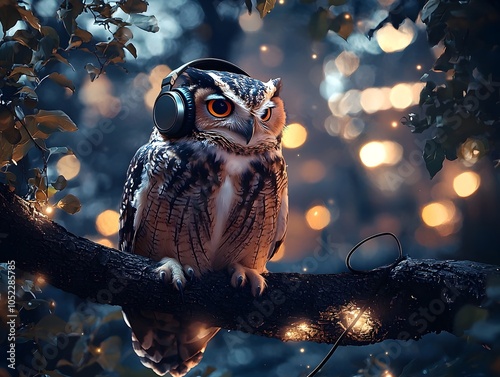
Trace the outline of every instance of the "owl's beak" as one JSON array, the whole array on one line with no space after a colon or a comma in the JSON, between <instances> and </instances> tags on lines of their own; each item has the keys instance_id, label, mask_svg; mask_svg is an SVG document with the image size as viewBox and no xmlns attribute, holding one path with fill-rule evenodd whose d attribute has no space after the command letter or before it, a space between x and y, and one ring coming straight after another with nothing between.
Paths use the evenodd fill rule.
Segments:
<instances>
[{"instance_id":1,"label":"owl's beak","mask_svg":"<svg viewBox=\"0 0 500 377\"><path fill-rule=\"evenodd\" d=\"M254 130L254 123L253 121L249 121L242 127L238 128L238 132L245 140L247 145L250 142L253 136Z\"/></svg>"}]
</instances>

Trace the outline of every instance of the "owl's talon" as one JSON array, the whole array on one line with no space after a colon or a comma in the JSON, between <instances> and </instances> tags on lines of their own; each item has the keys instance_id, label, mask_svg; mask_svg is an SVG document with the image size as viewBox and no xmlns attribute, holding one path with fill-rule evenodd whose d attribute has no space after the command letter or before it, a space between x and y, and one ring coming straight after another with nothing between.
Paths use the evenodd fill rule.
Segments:
<instances>
[{"instance_id":1,"label":"owl's talon","mask_svg":"<svg viewBox=\"0 0 500 377\"><path fill-rule=\"evenodd\" d=\"M163 258L160 263L162 263L155 270L159 275L163 282L167 284L173 284L174 288L182 292L182 290L186 282L183 269L180 263L176 259L172 258Z\"/></svg>"},{"instance_id":2,"label":"owl's talon","mask_svg":"<svg viewBox=\"0 0 500 377\"><path fill-rule=\"evenodd\" d=\"M262 292L261 291L261 287L259 286L256 288L255 297L259 297L260 296Z\"/></svg>"},{"instance_id":3,"label":"owl's talon","mask_svg":"<svg viewBox=\"0 0 500 377\"><path fill-rule=\"evenodd\" d=\"M238 263L229 266L229 271L232 272L231 279L231 285L236 288L243 286L248 282L250 283L252 293L254 297L260 296L263 292L266 285L265 279L261 275L256 269L245 267Z\"/></svg>"},{"instance_id":4,"label":"owl's talon","mask_svg":"<svg viewBox=\"0 0 500 377\"><path fill-rule=\"evenodd\" d=\"M244 277L240 275L237 280L237 287L240 288L242 286L244 278L242 278Z\"/></svg>"},{"instance_id":5,"label":"owl's talon","mask_svg":"<svg viewBox=\"0 0 500 377\"><path fill-rule=\"evenodd\" d=\"M187 269L187 274L190 279L192 279L194 276L194 270L190 267L188 268Z\"/></svg>"}]
</instances>

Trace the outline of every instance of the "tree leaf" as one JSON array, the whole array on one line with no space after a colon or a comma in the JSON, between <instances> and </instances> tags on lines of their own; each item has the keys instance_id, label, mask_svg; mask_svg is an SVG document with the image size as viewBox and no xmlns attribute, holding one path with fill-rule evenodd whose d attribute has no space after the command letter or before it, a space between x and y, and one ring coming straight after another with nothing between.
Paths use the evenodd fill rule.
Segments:
<instances>
[{"instance_id":1,"label":"tree leaf","mask_svg":"<svg viewBox=\"0 0 500 377\"><path fill-rule=\"evenodd\" d=\"M64 176L60 175L59 175L55 182L52 182L51 184L56 190L60 191L67 187L67 181Z\"/></svg>"},{"instance_id":2,"label":"tree leaf","mask_svg":"<svg viewBox=\"0 0 500 377\"><path fill-rule=\"evenodd\" d=\"M40 32L41 32L41 26L40 22L37 17L33 14L31 10L28 10L20 6L17 6L17 10L21 16L23 20L27 22L32 27Z\"/></svg>"},{"instance_id":3,"label":"tree leaf","mask_svg":"<svg viewBox=\"0 0 500 377\"><path fill-rule=\"evenodd\" d=\"M14 127L15 123L15 121L14 117L7 107L3 106L0 106L0 132Z\"/></svg>"},{"instance_id":4,"label":"tree leaf","mask_svg":"<svg viewBox=\"0 0 500 377\"><path fill-rule=\"evenodd\" d=\"M322 40L327 34L330 27L330 23L332 18L332 15L330 11L321 7L319 7L316 12L313 13L310 19L309 24L309 33L312 39L317 40Z\"/></svg>"},{"instance_id":5,"label":"tree leaf","mask_svg":"<svg viewBox=\"0 0 500 377\"><path fill-rule=\"evenodd\" d=\"M133 34L131 30L127 27L119 27L113 35L116 40L121 43L125 45L129 40L133 38Z\"/></svg>"},{"instance_id":6,"label":"tree leaf","mask_svg":"<svg viewBox=\"0 0 500 377\"><path fill-rule=\"evenodd\" d=\"M354 29L354 24L352 16L349 13L343 12L333 19L330 23L329 29L336 33L345 40L350 36Z\"/></svg>"},{"instance_id":7,"label":"tree leaf","mask_svg":"<svg viewBox=\"0 0 500 377\"><path fill-rule=\"evenodd\" d=\"M118 6L120 6L120 7L124 12L129 14L134 13L141 13L146 11L148 6L147 2L143 0L127 0Z\"/></svg>"},{"instance_id":8,"label":"tree leaf","mask_svg":"<svg viewBox=\"0 0 500 377\"><path fill-rule=\"evenodd\" d=\"M26 66L17 66L12 69L12 70L8 76L8 78L11 78L17 81L21 75L26 75L31 77L35 77L34 69L32 67Z\"/></svg>"},{"instance_id":9,"label":"tree leaf","mask_svg":"<svg viewBox=\"0 0 500 377\"><path fill-rule=\"evenodd\" d=\"M129 22L140 28L146 31L155 33L159 31L158 21L154 15L149 16L138 14L130 14L129 18Z\"/></svg>"},{"instance_id":10,"label":"tree leaf","mask_svg":"<svg viewBox=\"0 0 500 377\"><path fill-rule=\"evenodd\" d=\"M22 159L34 145L35 144L31 141L33 140L29 140L23 143L19 144L18 144L14 147L11 158L16 163Z\"/></svg>"},{"instance_id":11,"label":"tree leaf","mask_svg":"<svg viewBox=\"0 0 500 377\"><path fill-rule=\"evenodd\" d=\"M248 14L251 14L252 12L252 0L245 0L245 4L247 8Z\"/></svg>"},{"instance_id":12,"label":"tree leaf","mask_svg":"<svg viewBox=\"0 0 500 377\"><path fill-rule=\"evenodd\" d=\"M36 93L33 89L28 86L25 86L15 94L19 94L19 98L23 101L25 105L31 108L34 108L38 103L38 97Z\"/></svg>"},{"instance_id":13,"label":"tree leaf","mask_svg":"<svg viewBox=\"0 0 500 377\"><path fill-rule=\"evenodd\" d=\"M257 3L256 8L259 12L261 18L264 18L267 14L271 12L271 10L275 7L276 1L277 0L257 0Z\"/></svg>"},{"instance_id":14,"label":"tree leaf","mask_svg":"<svg viewBox=\"0 0 500 377\"><path fill-rule=\"evenodd\" d=\"M10 144L14 145L18 144L21 140L22 138L21 134L19 130L13 126L12 127L2 131L3 136Z\"/></svg>"},{"instance_id":15,"label":"tree leaf","mask_svg":"<svg viewBox=\"0 0 500 377\"><path fill-rule=\"evenodd\" d=\"M78 198L71 194L68 194L57 203L57 207L61 209L70 214L74 214L80 211L81 207L81 204Z\"/></svg>"},{"instance_id":16,"label":"tree leaf","mask_svg":"<svg viewBox=\"0 0 500 377\"><path fill-rule=\"evenodd\" d=\"M75 87L72 81L70 80L64 75L57 72L53 72L48 75L48 78L60 85L64 87L69 88L74 94L75 90Z\"/></svg>"},{"instance_id":17,"label":"tree leaf","mask_svg":"<svg viewBox=\"0 0 500 377\"><path fill-rule=\"evenodd\" d=\"M41 131L47 134L50 134L57 131L66 132L72 132L78 129L76 125L70 118L67 114L60 110L40 110L37 114L33 115L34 120L38 123L37 126Z\"/></svg>"},{"instance_id":18,"label":"tree leaf","mask_svg":"<svg viewBox=\"0 0 500 377\"><path fill-rule=\"evenodd\" d=\"M55 154L61 154L72 155L74 154L72 150L66 147L50 147L49 149L48 147L49 153L49 157Z\"/></svg>"},{"instance_id":19,"label":"tree leaf","mask_svg":"<svg viewBox=\"0 0 500 377\"><path fill-rule=\"evenodd\" d=\"M442 169L443 164L445 157L445 153L438 141L434 139L429 139L431 140L427 140L424 148L423 155L424 160L431 179Z\"/></svg>"},{"instance_id":20,"label":"tree leaf","mask_svg":"<svg viewBox=\"0 0 500 377\"><path fill-rule=\"evenodd\" d=\"M422 22L427 23L430 21L433 12L438 8L440 4L440 0L430 0L425 3L425 4L422 9L421 14L421 18Z\"/></svg>"},{"instance_id":21,"label":"tree leaf","mask_svg":"<svg viewBox=\"0 0 500 377\"><path fill-rule=\"evenodd\" d=\"M32 32L27 30L19 29L20 30L16 30L16 31L12 37L12 39L33 50L36 50L38 45L38 41L36 37Z\"/></svg>"},{"instance_id":22,"label":"tree leaf","mask_svg":"<svg viewBox=\"0 0 500 377\"><path fill-rule=\"evenodd\" d=\"M3 167L9 164L12 157L13 147L3 136L1 132L0 134L0 167Z\"/></svg>"},{"instance_id":23,"label":"tree leaf","mask_svg":"<svg viewBox=\"0 0 500 377\"><path fill-rule=\"evenodd\" d=\"M17 23L17 21L21 20L21 16L18 11L17 6L15 1L9 1L5 2L2 2L0 6L0 21L2 25L4 35L10 29Z\"/></svg>"},{"instance_id":24,"label":"tree leaf","mask_svg":"<svg viewBox=\"0 0 500 377\"><path fill-rule=\"evenodd\" d=\"M130 43L125 46L125 48L135 57L133 58L137 58L137 52L135 46L131 43Z\"/></svg>"},{"instance_id":25,"label":"tree leaf","mask_svg":"<svg viewBox=\"0 0 500 377\"><path fill-rule=\"evenodd\" d=\"M87 71L90 77L92 83L100 74L100 69L96 67L91 63L87 63L85 66L85 68Z\"/></svg>"},{"instance_id":26,"label":"tree leaf","mask_svg":"<svg viewBox=\"0 0 500 377\"><path fill-rule=\"evenodd\" d=\"M90 42L92 38L92 34L86 30L79 28L77 28L73 34L82 40L82 42L86 43Z\"/></svg>"}]
</instances>

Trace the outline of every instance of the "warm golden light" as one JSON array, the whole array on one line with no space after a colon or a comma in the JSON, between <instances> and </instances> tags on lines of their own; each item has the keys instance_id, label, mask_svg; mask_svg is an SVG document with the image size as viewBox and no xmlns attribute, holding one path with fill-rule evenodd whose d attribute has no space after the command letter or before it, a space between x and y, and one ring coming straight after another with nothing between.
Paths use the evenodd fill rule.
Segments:
<instances>
[{"instance_id":1,"label":"warm golden light","mask_svg":"<svg viewBox=\"0 0 500 377\"><path fill-rule=\"evenodd\" d=\"M285 127L283 134L282 143L285 148L293 149L302 146L305 142L307 138L307 132L306 128L302 125L298 123L292 123Z\"/></svg>"},{"instance_id":2,"label":"warm golden light","mask_svg":"<svg viewBox=\"0 0 500 377\"><path fill-rule=\"evenodd\" d=\"M260 51L263 52L264 52L268 51L268 47L265 45L261 45L260 47Z\"/></svg>"},{"instance_id":3,"label":"warm golden light","mask_svg":"<svg viewBox=\"0 0 500 377\"><path fill-rule=\"evenodd\" d=\"M312 329L310 327L307 323L303 322L296 326L293 326L288 329L285 333L285 337L289 340L307 340L310 333Z\"/></svg>"},{"instance_id":4,"label":"warm golden light","mask_svg":"<svg viewBox=\"0 0 500 377\"><path fill-rule=\"evenodd\" d=\"M342 51L335 60L335 64L338 70L345 76L349 76L357 70L359 66L359 59L357 55L351 52L347 51Z\"/></svg>"},{"instance_id":5,"label":"warm golden light","mask_svg":"<svg viewBox=\"0 0 500 377\"><path fill-rule=\"evenodd\" d=\"M61 157L57 163L56 167L58 174L63 175L66 180L70 180L78 175L81 167L79 160L73 155L66 155Z\"/></svg>"},{"instance_id":6,"label":"warm golden light","mask_svg":"<svg viewBox=\"0 0 500 377\"><path fill-rule=\"evenodd\" d=\"M96 228L98 232L104 236L109 236L113 235L117 233L119 229L119 215L117 211L111 210L105 210L97 216L96 221Z\"/></svg>"},{"instance_id":7,"label":"warm golden light","mask_svg":"<svg viewBox=\"0 0 500 377\"><path fill-rule=\"evenodd\" d=\"M121 111L121 100L113 95L113 83L104 75L100 75L98 80L92 81L89 79L85 81L79 92L79 99L92 110L97 111L102 117L114 118Z\"/></svg>"},{"instance_id":8,"label":"warm golden light","mask_svg":"<svg viewBox=\"0 0 500 377\"><path fill-rule=\"evenodd\" d=\"M410 44L414 41L415 35L415 31L413 27L410 22L406 21L400 25L399 29L395 29L389 22L383 27L376 32L376 39L380 47L384 52L389 53L400 51L404 49Z\"/></svg>"},{"instance_id":9,"label":"warm golden light","mask_svg":"<svg viewBox=\"0 0 500 377\"><path fill-rule=\"evenodd\" d=\"M404 109L412 104L413 98L412 86L408 84L401 83L396 85L391 89L389 98L391 103L394 108L399 109Z\"/></svg>"},{"instance_id":10,"label":"warm golden light","mask_svg":"<svg viewBox=\"0 0 500 377\"><path fill-rule=\"evenodd\" d=\"M374 113L382 109L385 101L381 89L372 87L374 88L368 88L362 91L360 97L360 103L363 111L369 114Z\"/></svg>"},{"instance_id":11,"label":"warm golden light","mask_svg":"<svg viewBox=\"0 0 500 377\"><path fill-rule=\"evenodd\" d=\"M392 122L391 123L391 127L396 128L398 126L398 122L394 121Z\"/></svg>"},{"instance_id":12,"label":"warm golden light","mask_svg":"<svg viewBox=\"0 0 500 377\"><path fill-rule=\"evenodd\" d=\"M359 153L361 161L366 167L371 168L377 167L383 164L390 165L395 165L401 160L403 153L403 149L400 144L390 141L372 141L362 146Z\"/></svg>"},{"instance_id":13,"label":"warm golden light","mask_svg":"<svg viewBox=\"0 0 500 377\"><path fill-rule=\"evenodd\" d=\"M434 202L430 203L423 207L421 214L421 217L425 224L430 227L437 227L451 222L455 216L456 210L455 205L450 201L443 201L439 202Z\"/></svg>"},{"instance_id":14,"label":"warm golden light","mask_svg":"<svg viewBox=\"0 0 500 377\"><path fill-rule=\"evenodd\" d=\"M312 54L311 57L313 59L317 59L317 54Z\"/></svg>"},{"instance_id":15,"label":"warm golden light","mask_svg":"<svg viewBox=\"0 0 500 377\"><path fill-rule=\"evenodd\" d=\"M422 68L422 67L419 63L416 67L417 70L421 70Z\"/></svg>"},{"instance_id":16,"label":"warm golden light","mask_svg":"<svg viewBox=\"0 0 500 377\"><path fill-rule=\"evenodd\" d=\"M476 192L480 185L480 176L476 173L471 171L467 171L460 174L454 178L453 183L453 188L459 197L467 197L471 195Z\"/></svg>"},{"instance_id":17,"label":"warm golden light","mask_svg":"<svg viewBox=\"0 0 500 377\"><path fill-rule=\"evenodd\" d=\"M320 230L325 228L330 223L331 217L329 210L325 206L318 205L309 209L306 213L306 220L308 224L312 229L316 230Z\"/></svg>"},{"instance_id":18,"label":"warm golden light","mask_svg":"<svg viewBox=\"0 0 500 377\"><path fill-rule=\"evenodd\" d=\"M386 151L382 143L377 141L373 141L366 144L360 149L359 155L361 160L364 165L370 168L372 167L376 167L384 163L386 156Z\"/></svg>"},{"instance_id":19,"label":"warm golden light","mask_svg":"<svg viewBox=\"0 0 500 377\"><path fill-rule=\"evenodd\" d=\"M300 352L303 353L305 352L305 349L304 348L300 348Z\"/></svg>"},{"instance_id":20,"label":"warm golden light","mask_svg":"<svg viewBox=\"0 0 500 377\"><path fill-rule=\"evenodd\" d=\"M49 206L46 206L44 210L46 214L50 215L51 214L53 213L54 209L52 206L48 205Z\"/></svg>"}]
</instances>

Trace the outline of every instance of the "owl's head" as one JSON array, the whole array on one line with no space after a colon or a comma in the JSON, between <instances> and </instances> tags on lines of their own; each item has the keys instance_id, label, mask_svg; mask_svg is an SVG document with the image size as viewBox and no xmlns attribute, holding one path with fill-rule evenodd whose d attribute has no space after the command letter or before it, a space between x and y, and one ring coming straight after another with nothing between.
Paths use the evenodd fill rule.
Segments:
<instances>
[{"instance_id":1,"label":"owl's head","mask_svg":"<svg viewBox=\"0 0 500 377\"><path fill-rule=\"evenodd\" d=\"M183 104L183 130L173 138L188 137L193 137L199 140L220 140L243 148L247 148L265 144L270 145L280 145L282 133L285 125L286 116L283 103L279 96L281 84L281 79L275 79L264 82L245 75L231 72L199 69L191 67L184 70L169 93L177 91ZM175 108L164 116L170 116L171 111L179 111L176 104ZM167 139L172 138L164 133L163 137Z\"/></svg>"}]
</instances>

